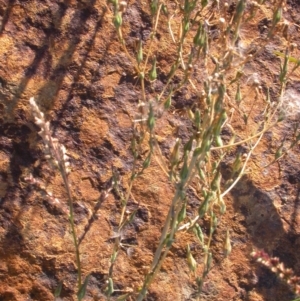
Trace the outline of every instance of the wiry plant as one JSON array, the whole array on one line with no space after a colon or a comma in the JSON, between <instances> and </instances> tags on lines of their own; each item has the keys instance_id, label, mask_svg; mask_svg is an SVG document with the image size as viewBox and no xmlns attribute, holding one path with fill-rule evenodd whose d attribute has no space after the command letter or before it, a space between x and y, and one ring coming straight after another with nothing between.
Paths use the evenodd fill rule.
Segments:
<instances>
[{"instance_id":1,"label":"wiry plant","mask_svg":"<svg viewBox=\"0 0 300 301\"><path fill-rule=\"evenodd\" d=\"M43 140L45 156L49 161L52 167L58 169L62 177L65 189L67 193L69 210L69 219L75 250L76 262L78 279L77 280L77 296L78 300L82 300L84 298L89 277L88 274L83 282L82 279L82 275L80 253L80 244L86 233L89 229L102 202L107 198L108 194L112 188L113 181L109 182L106 189L102 192L98 201L94 209L94 212L84 230L84 233L78 238L74 220L74 213L73 198L71 190L71 187L68 176L70 172L70 163L66 148L55 138L53 138L50 127L50 122L45 120L44 113L40 111L40 110L33 97L29 101L32 113L36 124L40 129L39 134ZM48 191L41 181L35 178L30 174L26 179L29 183L36 186L45 193L49 201L65 213L67 212L58 199L54 197L52 193ZM57 296L59 296L58 292Z\"/></svg>"},{"instance_id":2,"label":"wiry plant","mask_svg":"<svg viewBox=\"0 0 300 301\"><path fill-rule=\"evenodd\" d=\"M152 30L149 41L146 45L142 40L138 40L136 49L128 49L122 29L124 12L127 5L125 1L111 0L114 23L122 48L131 62L140 82L141 96L139 107L145 109L135 125L135 132L140 131L143 142L147 133L149 148L141 171L134 173L130 183L130 191L134 179L149 166L151 157L155 159L174 185L175 191L157 248L151 265L136 300L143 300L149 287L160 269L174 241L177 231L193 230L203 250L203 266L201 276L196 276L197 264L188 245L187 250L188 265L195 275L198 287L197 296L201 294L203 282L212 265L212 257L211 242L220 218L226 211L225 196L230 192L245 173L247 164L265 133L281 121L282 99L289 73L288 68L292 46L287 28L282 20L282 10L285 1L275 1L272 24L263 42L250 53L237 49L240 39L241 28L250 21L264 5L264 1L253 1L246 12L246 0L237 0L235 10L230 17L225 13L228 3L219 3L219 1L202 1L192 0L176 1L176 8L169 6L166 1L152 0L150 4L150 11L152 18ZM172 105L172 98L184 87L189 87L194 93L196 100L192 107L185 107L186 117L194 124L188 142L183 143L178 137L168 159L163 156L155 136L155 124ZM278 80L280 87L277 99L271 100L268 89L263 89L259 79L254 77L243 82L243 70L246 64L258 57L276 34L282 35L287 41L287 47L283 59ZM161 92L156 94L145 92L146 83L151 85L159 76L158 68L159 62L156 54L159 42L155 38L158 28L166 23L162 19L166 20L170 36L169 42L177 47L177 51ZM187 202L186 189L193 186L201 201L197 215L185 223ZM243 153L238 152L231 166L232 172L230 178L226 180L222 179L221 165L228 152L240 145L247 145L248 151ZM242 104L245 98L242 94L242 88L244 84L252 86L255 97L248 112ZM241 138L230 122L232 118L241 118L248 130L248 137ZM251 121L254 117L254 108L258 102L264 105L262 121L255 125ZM205 237L199 223L202 218L210 219L210 229L208 237ZM193 74L194 69L197 64L201 65L203 77L200 84ZM229 230L227 230L224 246L226 256L231 252ZM210 30L212 26L217 27L219 34L218 42L214 45ZM225 145L221 131L226 127L231 133L231 139ZM179 27L177 37L173 31L173 21L176 17ZM137 159L135 151L139 142L134 138L134 158ZM229 95L228 90L236 92L233 100ZM295 134L293 145L298 141L299 134ZM234 113L240 117L233 117Z\"/></svg>"},{"instance_id":3,"label":"wiry plant","mask_svg":"<svg viewBox=\"0 0 300 301\"><path fill-rule=\"evenodd\" d=\"M274 1L274 10L271 26L263 42L253 50L240 50L239 45L243 26L252 20L264 5L264 1L253 1L247 9L247 0L237 0L235 9L231 14L227 14L228 3L204 0L189 0L175 1L175 5L159 0L151 0L149 12L152 19L152 27L149 42L138 40L134 49L130 49L126 42L126 36L123 32L123 18L128 4L124 1L110 0L107 7L111 10L113 23L122 49L132 64L133 73L137 76L141 93L136 112L129 112L133 123L133 135L131 143L133 162L128 188L124 194L120 187L120 177L114 170L110 186L100 198L99 204L104 200L110 190L114 189L121 201L121 212L118 226L115 230L113 251L111 256L106 288L104 293L109 301L114 294L114 267L122 245L122 234L127 225L133 220L137 209L129 213L127 206L135 180L148 168L154 158L174 188L174 192L153 259L142 285L137 291L128 291L116 300L133 299L139 301L144 299L151 284L157 275L176 238L176 234L181 231L190 231L194 233L202 250L203 258L201 265L197 262L189 245L187 245L187 262L197 284L196 298L200 298L204 281L213 264L212 240L220 220L226 211L225 197L236 185L245 173L249 160L266 132L283 120L283 99L287 95L285 91L288 77L300 64L292 59L291 53L293 49L285 23L281 22L284 0ZM49 122L44 121L44 116L32 98L30 103L36 124L42 129L39 133L44 141L46 156L61 173L68 196L71 227L75 249L78 274L78 299L83 298L88 278L82 283L79 245L85 234L78 239L74 223L73 201L68 177L69 169L69 162L65 147L52 137ZM172 109L173 100L183 88L189 88L195 100L191 106L184 108L184 121L189 121L192 125L188 139L184 142L177 136L174 140L174 146L168 156L163 156L156 135L156 123ZM274 53L283 57L278 78L279 89L276 99L271 99L269 90L255 74L245 80L244 67L259 56L274 36L280 34L288 41L285 52ZM151 87L160 76L158 55L160 42L156 39L157 30L165 25L170 34L168 41L176 50L161 90L156 94ZM187 218L186 210L189 205L187 189L192 189L197 196L200 204L192 217ZM223 179L221 165L234 150L243 145L245 150L236 152L235 158L230 163L230 175ZM231 253L230 229L226 229L226 235L224 239L224 258ZM245 86L251 87L253 98L250 104L244 105L249 99L242 94ZM205 219L209 224L209 231L205 235L200 222ZM296 127L292 147L299 141L300 135ZM244 124L244 134L236 128L234 121ZM218 41L214 42L212 35L212 28L217 28ZM226 140L222 133L225 128L229 134ZM289 68L289 62L297 63L291 71ZM257 113L260 117L259 122L253 121ZM282 157L275 155L275 161ZM90 222L85 229L89 230Z\"/></svg>"},{"instance_id":4,"label":"wiry plant","mask_svg":"<svg viewBox=\"0 0 300 301\"><path fill-rule=\"evenodd\" d=\"M55 168L58 168L63 180L66 190L68 198L69 210L69 218L73 240L74 246L75 246L76 262L78 273L78 296L82 296L82 290L85 289L87 281L86 280L83 287L82 285L82 277L81 268L80 253L78 241L74 220L74 214L73 199L71 191L69 182L68 175L70 171L69 166L70 166L69 159L67 155L65 146L60 143L57 139L52 137L52 134L50 128L50 122L45 120L43 111L41 112L33 97L29 100L31 110L35 120L35 124L40 128L39 136L40 135L43 141L44 145L45 156ZM79 300L83 299L79 297Z\"/></svg>"}]
</instances>

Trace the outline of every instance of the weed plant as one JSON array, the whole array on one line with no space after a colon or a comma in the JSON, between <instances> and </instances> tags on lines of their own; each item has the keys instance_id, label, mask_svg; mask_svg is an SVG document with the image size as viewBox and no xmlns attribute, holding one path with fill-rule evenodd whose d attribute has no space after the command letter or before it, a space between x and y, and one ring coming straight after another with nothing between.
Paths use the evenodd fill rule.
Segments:
<instances>
[{"instance_id":1,"label":"weed plant","mask_svg":"<svg viewBox=\"0 0 300 301\"><path fill-rule=\"evenodd\" d=\"M107 284L104 294L109 301L114 297L114 266L122 245L121 232L134 218L136 212L126 215L127 205L135 181L155 160L174 188L174 193L151 264L140 288L120 296L115 300L143 300L167 257L178 232L187 231L194 233L202 250L202 261L198 263L188 243L186 247L187 263L197 287L195 298L200 300L204 280L212 268L213 254L211 246L214 233L222 217L226 212L225 196L231 191L246 172L249 160L265 134L286 117L286 85L289 77L300 64L300 60L293 57L293 45L288 24L282 15L285 7L285 0L266 1L262 0L251 1L185 0L173 1L151 0L149 10L152 22L150 38L146 41L138 38L134 47L127 40L124 28L126 9L130 4L124 1L110 0L106 6L116 30L121 49L131 62L132 72L136 77L140 93L140 98L135 112L127 112L134 118L132 123L133 133L131 144L133 163L128 188L125 194L121 193L119 176L113 172L110 187L101 195L104 200L112 188L121 196L122 206L118 229L108 271ZM41 128L40 135L44 142L46 155L62 176L68 197L69 207L69 219L73 237L78 277L77 300L83 300L88 282L88 275L84 280L81 272L80 243L74 222L73 200L68 178L69 164L64 146L52 137L49 122L44 121L44 116L32 98L30 103L36 124ZM193 104L184 107L181 118L192 123L192 129L189 133L189 138L184 142L178 137L174 137L174 146L168 155L164 155L157 140L156 126L160 119L166 118L167 114L174 112L173 101L183 88L191 91ZM258 75L246 76L247 67L267 49L279 58L280 66L277 81L278 90L271 97L268 85ZM247 46L243 45L243 30L251 25L257 14L271 7L273 12L271 24L258 42L254 40ZM166 75L160 66L159 52L161 40L176 49ZM200 204L191 219L186 216L189 199L186 192L189 187L197 193ZM280 159L292 147L298 143L300 137L297 124L290 145L281 145L277 150L272 163ZM230 175L223 179L222 165L233 152L235 157L230 164ZM231 253L230 229L227 229L224 239L224 258ZM210 223L208 235L204 234L200 221L204 219ZM163 88L157 93L153 87L157 79L163 83ZM281 38L283 49L274 48L272 41ZM157 39L158 31L163 32L164 39ZM242 95L247 86L252 95ZM243 132L238 128L236 124L243 124ZM226 138L221 134L225 128L227 133Z\"/></svg>"}]
</instances>

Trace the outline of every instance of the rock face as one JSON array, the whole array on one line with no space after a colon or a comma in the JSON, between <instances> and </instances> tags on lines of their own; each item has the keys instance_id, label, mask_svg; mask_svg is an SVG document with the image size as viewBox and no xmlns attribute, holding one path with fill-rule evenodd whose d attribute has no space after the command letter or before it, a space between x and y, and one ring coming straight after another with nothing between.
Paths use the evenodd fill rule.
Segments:
<instances>
[{"instance_id":1,"label":"rock face","mask_svg":"<svg viewBox=\"0 0 300 301\"><path fill-rule=\"evenodd\" d=\"M91 274L85 300L104 300L108 269L114 244L113 239L121 212L121 198L115 193L110 193L100 207L97 203L111 176L112 165L122 177L121 190L126 193L133 162L130 146L132 135L132 121L136 116L140 92L131 62L123 53L112 23L112 12L103 1L43 0L0 0L0 231L0 300L12 301L35 300L53 300L55 290L62 281L61 299L75 300L77 274L74 251L68 218L67 196L60 175L51 168L44 156L42 142L32 118L28 102L30 97L35 97L51 126L54 136L67 148L72 170L70 176L74 201L76 227L80 235L84 232L92 214L98 206L90 227L80 245L83 275ZM292 131L296 121L291 117L272 132L268 132L249 165L248 171L226 200L227 212L220 222L212 247L215 252L213 268L203 286L203 300L221 300L276 301L292 300L293 294L289 287L266 268L254 264L249 255L253 248L262 248L294 270L295 274L300 275L300 261L299 257L300 235L299 195L300 161L298 145L281 161L266 168L270 154L276 149L274 143ZM128 205L129 212L137 209L135 218L122 234L123 247L120 251L114 270L114 298L140 286L151 262L174 191L173 187L154 159L152 164L134 183ZM179 233L161 271L149 290L146 300L181 301L194 300L195 285L186 263L186 244L195 240L190 233ZM157 123L157 139L164 155L168 156L175 138L187 139L191 125L179 113L194 97L190 89L179 92L174 99L174 110ZM128 44L134 44L137 36L147 43L150 37L152 22L147 3L131 0L123 19ZM281 62L272 52L264 51L255 62L245 67L249 77L255 72L272 88ZM170 45L164 40L165 29L159 27L160 48L156 50L161 72L167 74L177 45ZM271 17L271 5L268 11L259 14L249 28L243 28L244 44L259 32L263 33ZM293 25L294 44L300 44L299 24L300 8L298 1L287 1L285 16ZM231 255L225 260L220 254L226 229L230 229L233 247ZM30 174L42 182L48 192L52 192L59 203L51 203L45 192L24 180ZM300 96L300 73L296 70L287 85L293 95ZM146 88L149 93L162 90L165 79L161 78ZM199 201L192 191L188 194L192 204L198 205ZM203 255L195 249L195 259L200 263L203 259ZM271 47L282 48L282 44L277 40ZM253 95L250 84L244 94ZM300 51L296 48L294 53L300 57Z\"/></svg>"}]
</instances>

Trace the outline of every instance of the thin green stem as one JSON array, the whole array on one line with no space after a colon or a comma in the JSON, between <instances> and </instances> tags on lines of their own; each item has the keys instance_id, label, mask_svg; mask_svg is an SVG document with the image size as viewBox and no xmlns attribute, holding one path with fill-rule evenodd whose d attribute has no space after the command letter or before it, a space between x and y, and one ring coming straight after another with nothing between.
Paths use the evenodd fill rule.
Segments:
<instances>
[{"instance_id":1,"label":"thin green stem","mask_svg":"<svg viewBox=\"0 0 300 301\"><path fill-rule=\"evenodd\" d=\"M71 192L67 174L64 167L60 171L62 176L67 193L70 213L69 220L70 222L72 235L75 248L76 260L77 267L78 271L78 290L80 290L82 283L81 263L80 258L80 253L77 235L74 220L74 215L73 200Z\"/></svg>"}]
</instances>

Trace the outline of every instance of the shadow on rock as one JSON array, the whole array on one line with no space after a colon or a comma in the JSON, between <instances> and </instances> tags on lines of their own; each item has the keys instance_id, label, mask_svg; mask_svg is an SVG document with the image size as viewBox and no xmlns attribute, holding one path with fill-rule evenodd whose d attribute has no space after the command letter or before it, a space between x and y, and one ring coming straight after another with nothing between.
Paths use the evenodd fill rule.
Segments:
<instances>
[{"instance_id":1,"label":"shadow on rock","mask_svg":"<svg viewBox=\"0 0 300 301\"><path fill-rule=\"evenodd\" d=\"M239 221L241 228L245 228L248 233L248 237L251 241L253 248L265 250L271 257L279 257L280 261L284 263L285 267L293 269L296 275L300 275L299 248L296 246L300 243L299 234L299 226L297 231L295 221L300 199L300 191L298 186L295 193L295 187L292 187L285 177L281 186L277 187L270 191L264 192L257 188L247 177L243 177L231 193L234 200L234 207L236 212L242 215ZM255 273L257 277L257 283L243 288L248 292L254 289L263 296L265 301L292 301L295 297L290 288L273 273L269 269L259 264L257 264ZM277 208L274 204L274 199L281 200L282 206ZM290 187L285 193L290 193L284 196L283 187ZM284 211L288 211L289 221L285 217ZM290 202L286 202L286 197L291 198ZM296 195L296 199L292 196Z\"/></svg>"}]
</instances>

